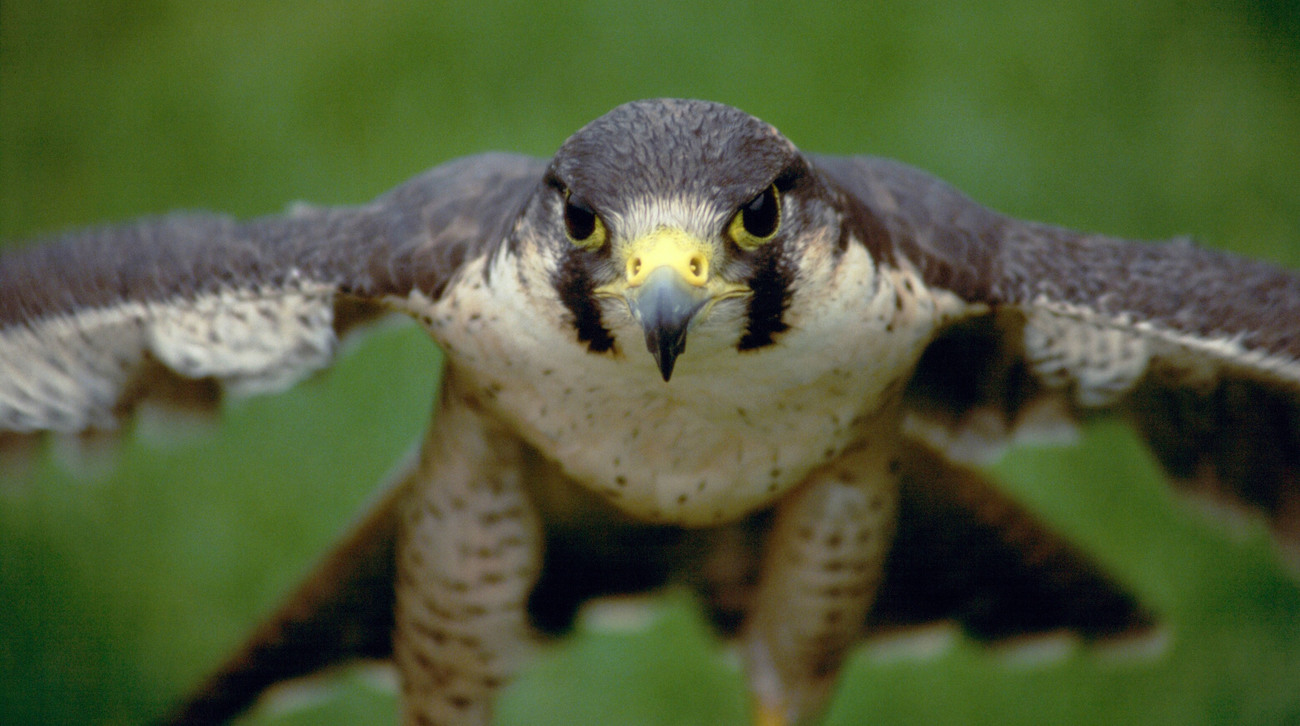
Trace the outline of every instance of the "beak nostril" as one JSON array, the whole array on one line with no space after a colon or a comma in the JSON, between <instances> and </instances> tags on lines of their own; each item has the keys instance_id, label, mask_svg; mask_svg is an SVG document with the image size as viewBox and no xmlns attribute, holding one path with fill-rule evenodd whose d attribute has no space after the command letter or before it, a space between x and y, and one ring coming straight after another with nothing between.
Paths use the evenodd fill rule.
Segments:
<instances>
[{"instance_id":1,"label":"beak nostril","mask_svg":"<svg viewBox=\"0 0 1300 726\"><path fill-rule=\"evenodd\" d=\"M701 281L707 276L707 261L703 256L698 254L692 256L689 261L689 269L691 276Z\"/></svg>"},{"instance_id":2,"label":"beak nostril","mask_svg":"<svg viewBox=\"0 0 1300 726\"><path fill-rule=\"evenodd\" d=\"M623 263L624 283L628 289L642 287L661 269L672 272L678 282L694 288L703 288L708 282L710 275L710 259L704 243L685 233L665 228L630 242L628 251Z\"/></svg>"}]
</instances>

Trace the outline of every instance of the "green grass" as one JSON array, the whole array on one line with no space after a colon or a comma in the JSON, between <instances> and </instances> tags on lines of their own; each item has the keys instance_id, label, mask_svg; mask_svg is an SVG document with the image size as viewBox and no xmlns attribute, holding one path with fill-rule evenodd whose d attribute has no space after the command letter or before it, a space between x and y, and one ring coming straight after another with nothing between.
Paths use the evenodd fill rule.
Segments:
<instances>
[{"instance_id":1,"label":"green grass","mask_svg":"<svg viewBox=\"0 0 1300 726\"><path fill-rule=\"evenodd\" d=\"M674 8L647 3L395 2L383 5L267 3L71 2L5 0L0 6L0 238L16 239L52 229L186 207L219 209L243 216L273 212L298 199L327 203L361 202L438 161L491 148L547 155L573 130L623 100L660 95L703 97L738 105L774 123L805 149L890 155L939 173L986 203L1021 216L1133 237L1185 235L1291 267L1300 266L1300 20L1295 3L1121 2L1041 3L727 3ZM0 461L0 723L140 723L198 678L266 611L351 517L424 426L437 373L437 354L418 330L386 328L348 352L332 371L281 396L232 403L208 431L180 438L128 433L112 454L90 452L69 466L68 444L54 444L27 465ZM1283 723L1300 721L1300 590L1275 561L1258 526L1224 528L1183 507L1164 492L1150 458L1123 428L1103 423L1072 450L1018 450L995 468L1008 489L1070 535L1166 618L1170 645L1159 656L1116 656L1079 647L1035 666L953 636L930 658L902 656L870 643L853 656L828 723ZM503 698L501 723L742 723L745 702L739 674L702 626L689 599L673 596L657 605L647 631L615 632L594 626L556 647ZM354 671L343 674L308 708L249 719L263 723L392 723L393 697Z\"/></svg>"}]
</instances>

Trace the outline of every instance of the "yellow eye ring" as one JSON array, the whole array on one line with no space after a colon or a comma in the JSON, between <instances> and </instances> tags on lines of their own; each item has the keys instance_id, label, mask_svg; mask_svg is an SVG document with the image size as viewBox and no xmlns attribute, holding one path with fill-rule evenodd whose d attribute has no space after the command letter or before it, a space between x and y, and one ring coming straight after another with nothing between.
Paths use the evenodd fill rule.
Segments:
<instances>
[{"instance_id":1,"label":"yellow eye ring","mask_svg":"<svg viewBox=\"0 0 1300 726\"><path fill-rule=\"evenodd\" d=\"M563 216L566 236L575 246L590 250L596 250L603 246L607 238L607 230L602 220L589 205L566 190Z\"/></svg>"},{"instance_id":2,"label":"yellow eye ring","mask_svg":"<svg viewBox=\"0 0 1300 726\"><path fill-rule=\"evenodd\" d=\"M779 192L774 184L741 206L729 223L727 233L734 242L743 249L753 250L772 239L780 228L781 218L781 200Z\"/></svg>"}]
</instances>

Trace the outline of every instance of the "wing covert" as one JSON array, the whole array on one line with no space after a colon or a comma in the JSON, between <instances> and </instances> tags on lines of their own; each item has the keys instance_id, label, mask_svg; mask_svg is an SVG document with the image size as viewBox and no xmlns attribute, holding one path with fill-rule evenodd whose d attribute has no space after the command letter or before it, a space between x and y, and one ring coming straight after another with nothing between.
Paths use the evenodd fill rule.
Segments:
<instances>
[{"instance_id":1,"label":"wing covert","mask_svg":"<svg viewBox=\"0 0 1300 726\"><path fill-rule=\"evenodd\" d=\"M1179 240L1157 243L1080 233L1053 226L1016 220L981 206L942 181L895 161L859 157L816 159L819 170L887 231L895 257L915 267L926 283L982 305L988 312L952 325L926 350L910 392L909 429L958 460L979 457L1019 434L1030 435L1099 409L1117 409L1131 418L1175 482L1224 504L1262 509L1284 545L1300 550L1300 274Z\"/></svg>"},{"instance_id":2,"label":"wing covert","mask_svg":"<svg viewBox=\"0 0 1300 726\"><path fill-rule=\"evenodd\" d=\"M0 431L77 431L109 428L139 400L159 393L173 399L211 400L218 384L238 394L280 390L330 362L341 328L382 311L386 299L405 296L415 288L435 300L467 259L495 249L541 176L542 162L526 157L493 154L460 159L428 171L366 205L342 209L296 205L289 213L243 222L213 214L177 214L108 227L70 232L0 258Z\"/></svg>"}]
</instances>

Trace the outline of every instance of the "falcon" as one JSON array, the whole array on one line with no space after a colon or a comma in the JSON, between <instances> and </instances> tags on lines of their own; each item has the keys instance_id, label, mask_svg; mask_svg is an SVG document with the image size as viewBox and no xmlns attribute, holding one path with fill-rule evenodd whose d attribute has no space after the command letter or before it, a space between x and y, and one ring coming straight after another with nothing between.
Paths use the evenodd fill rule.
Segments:
<instances>
[{"instance_id":1,"label":"falcon","mask_svg":"<svg viewBox=\"0 0 1300 726\"><path fill-rule=\"evenodd\" d=\"M241 712L267 686L353 656L392 656L400 674L404 724L466 726L489 723L494 695L587 598L681 582L693 587L746 664L757 724L801 724L821 714L847 648L871 629L954 617L979 637L998 638L1065 627L1098 639L1150 627L1150 615L1081 554L999 493L969 465L1013 438L1107 409L1129 417L1177 486L1265 518L1284 553L1300 544L1300 274L1179 241L1144 243L1019 221L985 208L927 174L887 159L804 154L770 125L724 104L652 99L622 105L579 130L548 160L492 153L445 163L360 207L295 207L286 214L239 222L219 215L179 214L66 234L0 257L0 439L111 429L143 401L209 405L221 390L242 394L278 391L329 364L342 333L391 310L414 316L445 353L445 372L429 431L413 461L277 612L173 716L174 723L219 723Z\"/></svg>"}]
</instances>

